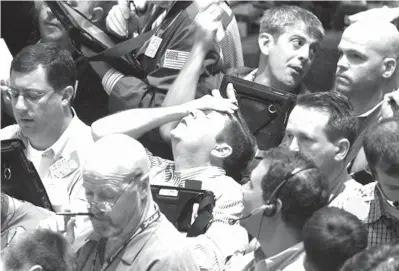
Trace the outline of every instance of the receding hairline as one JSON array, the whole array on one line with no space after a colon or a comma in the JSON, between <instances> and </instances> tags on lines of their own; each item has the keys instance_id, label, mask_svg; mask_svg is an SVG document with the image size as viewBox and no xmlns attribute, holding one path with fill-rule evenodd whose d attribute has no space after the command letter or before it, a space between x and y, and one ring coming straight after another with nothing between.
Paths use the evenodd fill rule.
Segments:
<instances>
[{"instance_id":1,"label":"receding hairline","mask_svg":"<svg viewBox=\"0 0 399 271\"><path fill-rule=\"evenodd\" d=\"M373 49L383 53L393 53L397 55L399 52L399 32L393 24L389 22L377 21L372 23L360 21L349 26L343 33L341 41L344 40L354 43L359 43L362 45L369 45ZM353 39L352 34L354 37Z\"/></svg>"}]
</instances>

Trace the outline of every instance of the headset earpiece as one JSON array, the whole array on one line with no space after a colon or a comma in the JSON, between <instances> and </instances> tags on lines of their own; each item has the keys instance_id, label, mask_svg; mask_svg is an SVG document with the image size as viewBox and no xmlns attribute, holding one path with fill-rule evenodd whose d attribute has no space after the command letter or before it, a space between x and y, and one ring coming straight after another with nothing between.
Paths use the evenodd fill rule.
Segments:
<instances>
[{"instance_id":1,"label":"headset earpiece","mask_svg":"<svg viewBox=\"0 0 399 271\"><path fill-rule=\"evenodd\" d=\"M268 203L264 205L263 216L269 217L273 217L276 213L277 209L277 207L276 203Z\"/></svg>"}]
</instances>

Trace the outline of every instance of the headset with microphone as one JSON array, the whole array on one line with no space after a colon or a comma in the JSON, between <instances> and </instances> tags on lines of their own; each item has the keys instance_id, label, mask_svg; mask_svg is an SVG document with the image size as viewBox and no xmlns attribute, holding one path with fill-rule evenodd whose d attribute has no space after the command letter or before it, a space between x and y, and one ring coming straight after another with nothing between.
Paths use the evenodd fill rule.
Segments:
<instances>
[{"instance_id":1,"label":"headset with microphone","mask_svg":"<svg viewBox=\"0 0 399 271\"><path fill-rule=\"evenodd\" d=\"M277 204L278 194L281 189L285 184L286 182L297 174L301 172L309 169L313 169L315 167L307 167L303 168L295 168L274 190L271 194L267 201L266 200L265 204L259 207L254 209L250 214L235 220L236 221L244 220L256 214L261 211L262 212L263 212L262 216L271 217L272 217L276 214L277 210Z\"/></svg>"}]
</instances>

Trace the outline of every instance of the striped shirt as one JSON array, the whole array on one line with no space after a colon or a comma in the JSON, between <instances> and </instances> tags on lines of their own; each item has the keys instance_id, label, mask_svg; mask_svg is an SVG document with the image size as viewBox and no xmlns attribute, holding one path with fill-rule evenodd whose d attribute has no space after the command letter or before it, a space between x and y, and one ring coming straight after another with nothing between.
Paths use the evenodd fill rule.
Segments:
<instances>
[{"instance_id":1,"label":"striped shirt","mask_svg":"<svg viewBox=\"0 0 399 271\"><path fill-rule=\"evenodd\" d=\"M187 238L194 256L201 270L222 270L227 258L236 252L244 250L248 244L248 235L246 230L241 226L237 220L241 215L243 208L241 186L233 179L225 175L225 171L221 168L210 166L198 167L182 171L176 171L174 162L154 156L148 151L150 167L158 172L151 180L151 184L174 186L178 186L183 187L186 180L194 180L201 181L203 190L207 190L213 192L215 199L215 205L213 211L213 217L205 234L194 237Z\"/></svg>"}]
</instances>

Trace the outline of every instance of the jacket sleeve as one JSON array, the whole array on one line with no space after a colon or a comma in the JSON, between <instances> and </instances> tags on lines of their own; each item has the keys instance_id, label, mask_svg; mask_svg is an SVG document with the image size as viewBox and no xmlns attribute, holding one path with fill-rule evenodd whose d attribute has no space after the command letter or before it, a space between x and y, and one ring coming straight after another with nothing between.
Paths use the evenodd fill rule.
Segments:
<instances>
[{"instance_id":1,"label":"jacket sleeve","mask_svg":"<svg viewBox=\"0 0 399 271\"><path fill-rule=\"evenodd\" d=\"M192 49L194 41L195 29L195 23L187 17L185 23L178 27L175 32L172 32L173 36L169 41L163 53L159 57L156 62L155 68L148 74L146 78L142 80L131 76L125 76L118 81L112 90L109 103L110 111L113 112L125 109L142 107L144 108L161 106L167 91L176 78L183 65L171 65L166 56L169 50L177 51L184 59ZM211 73L217 72L219 68L217 64L221 63L218 47L215 42L214 49L207 54L204 64L207 70L203 69L202 75L200 81ZM200 84L198 92L206 94L209 92L206 84Z\"/></svg>"}]
</instances>

